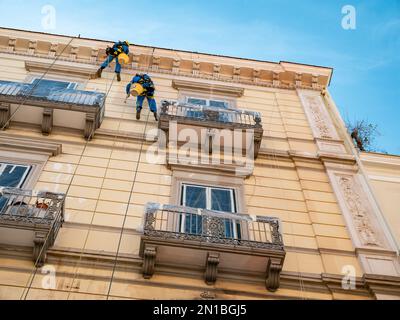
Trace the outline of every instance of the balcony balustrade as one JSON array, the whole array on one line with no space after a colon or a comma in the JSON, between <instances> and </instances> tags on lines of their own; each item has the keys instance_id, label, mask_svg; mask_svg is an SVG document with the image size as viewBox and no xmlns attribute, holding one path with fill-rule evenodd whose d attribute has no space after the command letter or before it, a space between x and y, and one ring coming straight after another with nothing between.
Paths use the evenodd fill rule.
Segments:
<instances>
[{"instance_id":1,"label":"balcony balustrade","mask_svg":"<svg viewBox=\"0 0 400 320\"><path fill-rule=\"evenodd\" d=\"M54 245L58 232L64 221L64 214L65 194L48 192L35 192L31 190L26 190L11 188L2 188L0 191L0 244L4 246L10 245L14 246L33 247L33 260L38 266L42 266L45 262L47 249Z\"/></svg>"},{"instance_id":2,"label":"balcony balustrade","mask_svg":"<svg viewBox=\"0 0 400 320\"><path fill-rule=\"evenodd\" d=\"M33 83L22 83L7 81L0 81L0 127L9 125L8 121L10 117L19 105L39 108L43 109L41 117L35 112L29 111L33 114L23 114L23 109L18 111L22 115L18 115L19 121L25 122L24 119L31 119L41 118L42 133L45 134L50 134L53 126L53 119L57 118L57 125L67 127L82 129L84 130L84 136L88 141L92 138L96 129L99 128L104 117L105 107L105 94L97 92L77 90L73 89L49 90L43 90ZM65 111L71 112L66 116Z\"/></svg>"},{"instance_id":3,"label":"balcony balustrade","mask_svg":"<svg viewBox=\"0 0 400 320\"><path fill-rule=\"evenodd\" d=\"M254 156L257 157L260 147L263 135L263 131L261 115L259 112L235 109L209 107L187 103L173 102L164 100L162 103L159 122L159 128L166 132L168 136L171 121L176 121L178 126L187 127L198 127L212 129L218 129L222 130L226 129L231 130L241 130L242 132L251 131L254 137Z\"/></svg>"},{"instance_id":4,"label":"balcony balustrade","mask_svg":"<svg viewBox=\"0 0 400 320\"><path fill-rule=\"evenodd\" d=\"M146 279L151 278L155 271L156 267L160 265L198 269L206 266L205 273L205 280L207 284L213 284L217 279L218 270L231 273L256 274L265 276L266 287L271 291L275 291L279 286L280 273L284 262L285 253L279 219L267 217L259 217L253 218L247 215L176 206L149 203L146 208L144 227L144 233L142 237L140 253L144 259L143 268L143 274Z\"/></svg>"}]
</instances>

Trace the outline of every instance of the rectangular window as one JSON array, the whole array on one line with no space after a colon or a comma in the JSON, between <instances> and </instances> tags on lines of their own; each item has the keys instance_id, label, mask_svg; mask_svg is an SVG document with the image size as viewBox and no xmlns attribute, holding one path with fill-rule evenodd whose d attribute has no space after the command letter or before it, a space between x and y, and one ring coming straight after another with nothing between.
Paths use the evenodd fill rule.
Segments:
<instances>
[{"instance_id":1,"label":"rectangular window","mask_svg":"<svg viewBox=\"0 0 400 320\"><path fill-rule=\"evenodd\" d=\"M187 103L197 105L204 106L208 107L221 108L225 109L230 107L230 106L229 102L223 100L213 99L207 99L192 97L187 97Z\"/></svg>"},{"instance_id":2,"label":"rectangular window","mask_svg":"<svg viewBox=\"0 0 400 320\"><path fill-rule=\"evenodd\" d=\"M26 180L29 173L31 169L31 166L24 165L20 165L5 163L0 163L0 187L4 187L21 188ZM4 197L0 197L0 212L7 201Z\"/></svg>"},{"instance_id":3,"label":"rectangular window","mask_svg":"<svg viewBox=\"0 0 400 320\"><path fill-rule=\"evenodd\" d=\"M231 189L216 187L183 184L182 188L181 205L193 208L204 209L215 211L216 213L221 212L236 213L236 206L235 191ZM209 235L209 231L203 217L199 215L187 214L182 216L181 221L181 232L195 234ZM240 225L231 219L222 219L215 217L217 218L211 218L214 224L218 224L221 231L218 235L219 237L232 238L236 239L240 238ZM214 233L212 236L216 236Z\"/></svg>"},{"instance_id":4,"label":"rectangular window","mask_svg":"<svg viewBox=\"0 0 400 320\"><path fill-rule=\"evenodd\" d=\"M44 79L40 80L39 78L35 78L32 83L33 87L35 88L32 92L32 96L42 97L47 96L53 92L69 89L75 89L77 86L77 84L72 82L58 81L54 80Z\"/></svg>"},{"instance_id":5,"label":"rectangular window","mask_svg":"<svg viewBox=\"0 0 400 320\"><path fill-rule=\"evenodd\" d=\"M216 110L215 119L220 122L230 122L231 117L229 113L223 111L230 108L230 103L227 101L215 99L207 99L192 97L186 97L187 103L197 106L201 106L209 108ZM186 116L192 118L201 119L205 118L204 111L198 110L191 110L187 112Z\"/></svg>"}]
</instances>

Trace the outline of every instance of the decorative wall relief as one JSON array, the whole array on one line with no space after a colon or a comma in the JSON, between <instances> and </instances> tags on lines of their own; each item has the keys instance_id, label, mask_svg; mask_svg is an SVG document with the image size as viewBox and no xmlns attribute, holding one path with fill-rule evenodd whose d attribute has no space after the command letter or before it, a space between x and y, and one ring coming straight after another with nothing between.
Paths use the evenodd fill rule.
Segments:
<instances>
[{"instance_id":1,"label":"decorative wall relief","mask_svg":"<svg viewBox=\"0 0 400 320\"><path fill-rule=\"evenodd\" d=\"M369 246L381 246L380 242L377 238L377 233L370 219L371 211L369 204L367 199L361 195L360 187L357 185L354 177L350 176L339 175L338 178L339 185L341 189L345 203L352 217L354 223L354 227L358 233L362 245Z\"/></svg>"},{"instance_id":2,"label":"decorative wall relief","mask_svg":"<svg viewBox=\"0 0 400 320\"><path fill-rule=\"evenodd\" d=\"M315 137L320 150L332 153L346 153L344 145L340 138L324 102L320 92L308 90L297 90L314 136Z\"/></svg>"},{"instance_id":3,"label":"decorative wall relief","mask_svg":"<svg viewBox=\"0 0 400 320\"><path fill-rule=\"evenodd\" d=\"M326 109L326 107L322 99L320 92L318 92L307 90L298 90L298 92L315 137L315 138L330 139L338 140L338 135L330 117Z\"/></svg>"}]
</instances>

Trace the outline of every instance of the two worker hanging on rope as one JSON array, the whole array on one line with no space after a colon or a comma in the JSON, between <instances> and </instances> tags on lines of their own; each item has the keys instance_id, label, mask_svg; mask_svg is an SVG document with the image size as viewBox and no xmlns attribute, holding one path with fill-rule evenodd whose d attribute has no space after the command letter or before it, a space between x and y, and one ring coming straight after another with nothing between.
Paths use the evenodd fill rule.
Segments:
<instances>
[{"instance_id":1,"label":"two worker hanging on rope","mask_svg":"<svg viewBox=\"0 0 400 320\"><path fill-rule=\"evenodd\" d=\"M117 80L121 82L121 74L120 76L122 66L121 65L121 64L125 64L129 62L129 44L128 40L123 42L119 41L114 44L113 47L108 47L106 50L107 58L98 70L96 74L96 78L101 78L102 72L115 58L116 62L115 72L117 75Z\"/></svg>"},{"instance_id":2,"label":"two worker hanging on rope","mask_svg":"<svg viewBox=\"0 0 400 320\"><path fill-rule=\"evenodd\" d=\"M146 74L136 74L126 88L127 98L131 95L137 97L136 108L137 109L136 118L138 121L140 118L141 112L145 98L147 98L148 104L151 112L153 112L155 120L158 121L157 112L157 107L156 102L154 98L155 88L154 84L150 77Z\"/></svg>"}]
</instances>

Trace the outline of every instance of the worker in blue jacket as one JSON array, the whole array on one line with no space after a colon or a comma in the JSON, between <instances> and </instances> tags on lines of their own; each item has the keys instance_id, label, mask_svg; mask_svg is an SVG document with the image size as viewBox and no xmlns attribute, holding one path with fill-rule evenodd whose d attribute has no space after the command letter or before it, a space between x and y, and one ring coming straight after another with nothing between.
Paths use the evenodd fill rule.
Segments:
<instances>
[{"instance_id":1,"label":"worker in blue jacket","mask_svg":"<svg viewBox=\"0 0 400 320\"><path fill-rule=\"evenodd\" d=\"M102 72L115 58L116 60L116 66L115 71L117 75L117 80L121 82L121 78L120 74L121 70L121 65L118 60L118 56L122 53L129 54L129 44L128 40L123 42L119 41L114 44L112 48L108 47L106 50L107 58L98 70L96 74L96 78L101 78Z\"/></svg>"},{"instance_id":2,"label":"worker in blue jacket","mask_svg":"<svg viewBox=\"0 0 400 320\"><path fill-rule=\"evenodd\" d=\"M137 96L136 109L137 107L136 119L139 120L141 112L145 98L147 98L148 104L151 111L154 115L155 120L158 121L157 112L157 107L156 102L154 98L155 88L154 84L150 77L146 74L136 74L133 78L131 82L127 85L126 90L128 97L131 95L131 88L133 84L137 83L141 84L144 90L142 93Z\"/></svg>"}]
</instances>

